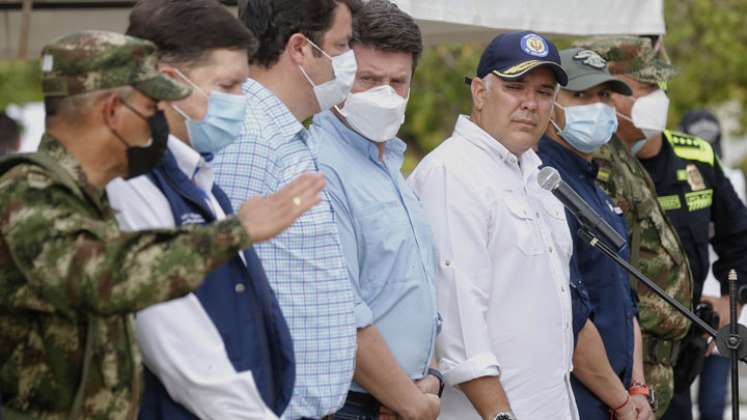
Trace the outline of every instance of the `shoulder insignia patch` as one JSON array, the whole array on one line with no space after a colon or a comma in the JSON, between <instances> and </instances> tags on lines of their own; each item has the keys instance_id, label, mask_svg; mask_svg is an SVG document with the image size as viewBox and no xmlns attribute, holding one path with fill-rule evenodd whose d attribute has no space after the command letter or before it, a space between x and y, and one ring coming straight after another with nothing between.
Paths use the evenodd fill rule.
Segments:
<instances>
[{"instance_id":1,"label":"shoulder insignia patch","mask_svg":"<svg viewBox=\"0 0 747 420\"><path fill-rule=\"evenodd\" d=\"M715 159L715 155L710 144L701 138L682 133L665 130L664 134L666 138L671 144L675 154L679 157L686 160L693 160L705 163L713 166Z\"/></svg>"}]
</instances>

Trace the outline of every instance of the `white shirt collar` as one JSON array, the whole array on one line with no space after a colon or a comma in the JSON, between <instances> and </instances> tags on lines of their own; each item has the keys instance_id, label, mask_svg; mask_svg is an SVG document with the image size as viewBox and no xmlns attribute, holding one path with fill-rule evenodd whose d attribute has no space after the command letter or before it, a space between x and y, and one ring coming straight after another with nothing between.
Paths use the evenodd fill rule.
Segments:
<instances>
[{"instance_id":1,"label":"white shirt collar","mask_svg":"<svg viewBox=\"0 0 747 420\"><path fill-rule=\"evenodd\" d=\"M524 179L528 179L533 174L537 171L542 162L532 148L524 152L519 159L502 144L472 121L470 117L466 115L460 115L454 129L454 136L462 137L491 156L497 162L503 163L520 171Z\"/></svg>"},{"instance_id":2,"label":"white shirt collar","mask_svg":"<svg viewBox=\"0 0 747 420\"><path fill-rule=\"evenodd\" d=\"M200 154L189 145L170 134L168 141L168 149L172 152L181 171L186 175L202 190L208 192L212 190L214 176L212 169Z\"/></svg>"}]
</instances>

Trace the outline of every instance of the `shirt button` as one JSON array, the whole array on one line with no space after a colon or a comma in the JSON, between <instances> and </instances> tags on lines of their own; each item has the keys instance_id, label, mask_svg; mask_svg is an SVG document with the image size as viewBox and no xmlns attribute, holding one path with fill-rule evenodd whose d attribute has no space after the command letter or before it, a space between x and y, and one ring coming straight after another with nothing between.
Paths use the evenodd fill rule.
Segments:
<instances>
[{"instance_id":1,"label":"shirt button","mask_svg":"<svg viewBox=\"0 0 747 420\"><path fill-rule=\"evenodd\" d=\"M449 260L445 260L444 263L446 267L447 265L447 267L451 265L451 261Z\"/></svg>"},{"instance_id":2,"label":"shirt button","mask_svg":"<svg viewBox=\"0 0 747 420\"><path fill-rule=\"evenodd\" d=\"M565 287L563 286L561 286L561 292L565 293Z\"/></svg>"},{"instance_id":3,"label":"shirt button","mask_svg":"<svg viewBox=\"0 0 747 420\"><path fill-rule=\"evenodd\" d=\"M552 246L548 247L548 252L551 253L553 252L553 248L551 247Z\"/></svg>"},{"instance_id":4,"label":"shirt button","mask_svg":"<svg viewBox=\"0 0 747 420\"><path fill-rule=\"evenodd\" d=\"M235 292L238 293L243 293L245 290L245 286L241 283L239 283L235 285Z\"/></svg>"}]
</instances>

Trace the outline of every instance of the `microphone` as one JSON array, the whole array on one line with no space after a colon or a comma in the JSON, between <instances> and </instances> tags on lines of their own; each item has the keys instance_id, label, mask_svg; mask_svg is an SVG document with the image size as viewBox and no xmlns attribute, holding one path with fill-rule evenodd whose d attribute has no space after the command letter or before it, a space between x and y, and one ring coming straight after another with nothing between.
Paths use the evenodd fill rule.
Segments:
<instances>
[{"instance_id":1,"label":"microphone","mask_svg":"<svg viewBox=\"0 0 747 420\"><path fill-rule=\"evenodd\" d=\"M538 183L542 188L551 192L578 220L580 224L598 234L605 242L616 250L621 250L625 244L625 239L622 237L581 198L568 184L564 182L556 169L546 166L539 171L538 178Z\"/></svg>"}]
</instances>

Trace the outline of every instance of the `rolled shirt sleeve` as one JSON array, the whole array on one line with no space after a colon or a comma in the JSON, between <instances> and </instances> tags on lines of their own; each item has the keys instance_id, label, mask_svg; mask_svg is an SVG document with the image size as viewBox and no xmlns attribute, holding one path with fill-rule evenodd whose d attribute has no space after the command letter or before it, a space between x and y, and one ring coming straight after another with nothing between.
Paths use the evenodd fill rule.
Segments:
<instances>
[{"instance_id":1,"label":"rolled shirt sleeve","mask_svg":"<svg viewBox=\"0 0 747 420\"><path fill-rule=\"evenodd\" d=\"M446 382L453 386L482 376L496 376L500 374L498 362L491 348L486 317L491 280L492 258L488 253L487 235L489 222L489 205L486 205L484 197L478 197L479 193L471 190L464 182L441 165L419 167L408 181L422 203L426 217L432 228L437 249L437 290L439 311L443 318L441 332L437 338L438 361Z\"/></svg>"}]
</instances>

